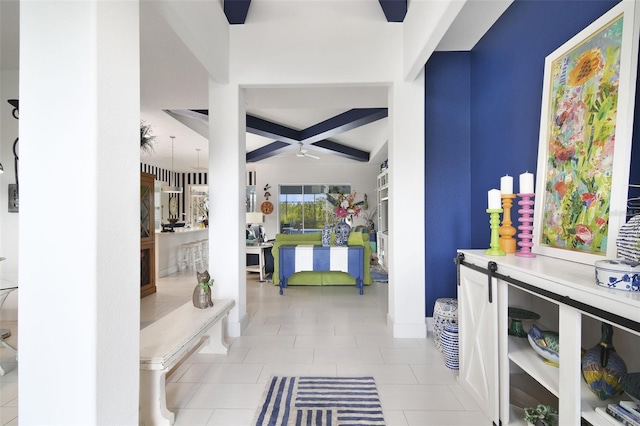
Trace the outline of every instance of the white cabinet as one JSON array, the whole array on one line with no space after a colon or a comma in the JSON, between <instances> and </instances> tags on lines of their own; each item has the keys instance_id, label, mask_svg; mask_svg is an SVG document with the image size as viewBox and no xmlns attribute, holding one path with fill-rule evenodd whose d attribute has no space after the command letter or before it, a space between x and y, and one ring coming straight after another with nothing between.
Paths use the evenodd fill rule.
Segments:
<instances>
[{"instance_id":1,"label":"white cabinet","mask_svg":"<svg viewBox=\"0 0 640 426\"><path fill-rule=\"evenodd\" d=\"M474 270L470 267L465 267L460 270L458 294L458 318L459 330L465 330L465 339L459 339L459 374L461 385L494 423L498 424L498 398L499 394L498 377L498 359L496 355L498 351L497 304L489 300L489 292L492 292L491 299L496 290L495 281L488 285L488 278L486 274Z\"/></svg>"},{"instance_id":2,"label":"white cabinet","mask_svg":"<svg viewBox=\"0 0 640 426\"><path fill-rule=\"evenodd\" d=\"M530 259L514 256L486 256L483 250L461 250L458 255L459 271L458 302L460 353L460 383L496 425L525 424L515 402L524 394L538 402L552 405L559 409L559 425L579 425L582 418L594 425L607 425L607 421L595 412L595 408L629 398L624 395L601 401L589 389L581 376L581 349L588 349L596 345L600 338L600 323L607 322L614 326L613 345L626 363L629 372L640 371L640 294L596 286L594 266L542 256ZM558 331L560 336L560 367L547 365L531 348L527 339L507 335L509 306L535 311L541 318L536 321L541 328Z\"/></svg>"},{"instance_id":3,"label":"white cabinet","mask_svg":"<svg viewBox=\"0 0 640 426\"><path fill-rule=\"evenodd\" d=\"M377 229L377 238L378 256L379 262L384 268L388 268L389 263L387 246L388 248L388 212L389 190L389 179L388 168L378 175L377 180L377 191L376 189L378 218Z\"/></svg>"}]
</instances>

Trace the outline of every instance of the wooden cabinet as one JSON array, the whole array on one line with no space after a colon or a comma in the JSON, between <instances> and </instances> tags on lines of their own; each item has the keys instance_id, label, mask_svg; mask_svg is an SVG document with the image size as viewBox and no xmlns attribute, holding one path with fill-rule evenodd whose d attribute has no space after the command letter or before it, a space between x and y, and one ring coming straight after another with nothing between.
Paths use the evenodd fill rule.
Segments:
<instances>
[{"instance_id":1,"label":"wooden cabinet","mask_svg":"<svg viewBox=\"0 0 640 426\"><path fill-rule=\"evenodd\" d=\"M140 183L140 264L140 283L141 297L143 297L156 292L155 275L155 232L154 209L154 175L141 172Z\"/></svg>"},{"instance_id":2,"label":"wooden cabinet","mask_svg":"<svg viewBox=\"0 0 640 426\"><path fill-rule=\"evenodd\" d=\"M605 322L614 326L614 346L626 363L629 372L640 371L640 293L601 288L595 284L595 267L540 255L532 259L514 256L486 256L483 250L461 250L458 255L459 275L458 297L459 301L460 383L496 425L525 425L521 408L515 401L527 396L534 401L552 405L559 409L559 425L580 425L583 419L596 426L609 424L594 409L629 397L624 395L602 401L595 396L584 382L581 372L581 350L593 347L600 341L600 323ZM536 322L542 329L558 331L560 338L560 367L548 365L532 349L527 339L508 335L508 310L511 306L533 311L541 316Z\"/></svg>"}]
</instances>

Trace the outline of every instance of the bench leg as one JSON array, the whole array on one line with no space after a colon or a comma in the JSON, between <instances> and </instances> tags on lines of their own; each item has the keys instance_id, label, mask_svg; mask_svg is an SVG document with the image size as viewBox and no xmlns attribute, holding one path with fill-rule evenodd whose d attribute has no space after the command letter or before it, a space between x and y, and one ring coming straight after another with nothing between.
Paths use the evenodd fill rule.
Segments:
<instances>
[{"instance_id":1,"label":"bench leg","mask_svg":"<svg viewBox=\"0 0 640 426\"><path fill-rule=\"evenodd\" d=\"M166 393L165 384L166 370L140 370L140 425L147 426L155 426L160 425L165 426L169 426L173 425L175 418L175 414L167 409L166 402Z\"/></svg>"},{"instance_id":2,"label":"bench leg","mask_svg":"<svg viewBox=\"0 0 640 426\"><path fill-rule=\"evenodd\" d=\"M226 321L227 317L225 317L215 323L208 331L205 335L209 338L207 343L201 347L199 351L200 353L219 354L227 354L229 346L227 344L224 339L224 329L226 326Z\"/></svg>"}]
</instances>

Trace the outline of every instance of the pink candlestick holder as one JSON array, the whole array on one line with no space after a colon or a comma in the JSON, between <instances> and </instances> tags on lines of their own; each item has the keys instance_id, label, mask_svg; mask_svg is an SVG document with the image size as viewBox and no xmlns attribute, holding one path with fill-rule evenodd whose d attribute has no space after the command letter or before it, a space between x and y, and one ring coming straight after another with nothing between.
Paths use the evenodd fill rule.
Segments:
<instances>
[{"instance_id":1,"label":"pink candlestick holder","mask_svg":"<svg viewBox=\"0 0 640 426\"><path fill-rule=\"evenodd\" d=\"M515 256L532 258L537 256L531 252L531 248L533 245L532 241L533 219L533 213L534 211L532 207L534 204L533 198L535 194L531 193L517 194L521 199L518 203L522 208L517 211L520 215L518 222L522 223L517 227L520 232L517 236L521 240L517 243L521 250L515 253Z\"/></svg>"}]
</instances>

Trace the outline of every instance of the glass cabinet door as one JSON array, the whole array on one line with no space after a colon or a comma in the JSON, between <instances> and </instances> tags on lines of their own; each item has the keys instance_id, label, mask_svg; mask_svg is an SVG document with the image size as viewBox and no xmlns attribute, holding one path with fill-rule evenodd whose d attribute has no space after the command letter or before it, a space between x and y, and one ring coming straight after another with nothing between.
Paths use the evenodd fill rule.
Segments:
<instances>
[{"instance_id":1,"label":"glass cabinet door","mask_svg":"<svg viewBox=\"0 0 640 426\"><path fill-rule=\"evenodd\" d=\"M155 242L154 203L155 197L154 184L155 176L147 173L141 173L140 182L140 285L141 297L154 293L156 291L155 278Z\"/></svg>"},{"instance_id":2,"label":"glass cabinet door","mask_svg":"<svg viewBox=\"0 0 640 426\"><path fill-rule=\"evenodd\" d=\"M141 173L140 190L140 234L141 242L147 242L152 241L155 237L154 208L154 176L146 173Z\"/></svg>"}]
</instances>

